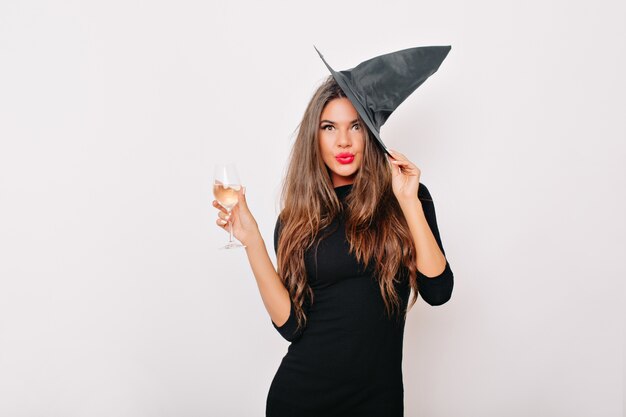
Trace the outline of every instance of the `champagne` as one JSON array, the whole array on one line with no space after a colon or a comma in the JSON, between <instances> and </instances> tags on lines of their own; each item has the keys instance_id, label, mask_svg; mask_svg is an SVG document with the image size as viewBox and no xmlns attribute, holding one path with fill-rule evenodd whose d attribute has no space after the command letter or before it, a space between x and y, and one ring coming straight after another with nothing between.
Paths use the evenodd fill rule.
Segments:
<instances>
[{"instance_id":1,"label":"champagne","mask_svg":"<svg viewBox=\"0 0 626 417\"><path fill-rule=\"evenodd\" d=\"M241 182L234 163L219 163L215 165L213 180L213 194L220 205L229 213L238 203L238 191L241 190ZM233 222L228 220L229 240L227 244L219 249L245 248L245 245L238 243L233 240Z\"/></svg>"},{"instance_id":2,"label":"champagne","mask_svg":"<svg viewBox=\"0 0 626 417\"><path fill-rule=\"evenodd\" d=\"M237 191L239 191L240 187L239 185L224 185L216 182L213 186L213 193L218 202L228 211L230 212L234 206L238 203Z\"/></svg>"}]
</instances>

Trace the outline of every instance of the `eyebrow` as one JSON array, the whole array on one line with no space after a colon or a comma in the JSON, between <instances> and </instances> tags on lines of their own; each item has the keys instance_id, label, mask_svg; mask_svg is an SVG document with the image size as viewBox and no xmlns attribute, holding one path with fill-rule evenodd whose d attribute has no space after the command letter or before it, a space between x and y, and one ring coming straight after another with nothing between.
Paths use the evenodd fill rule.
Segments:
<instances>
[{"instance_id":1,"label":"eyebrow","mask_svg":"<svg viewBox=\"0 0 626 417\"><path fill-rule=\"evenodd\" d=\"M335 124L335 122L328 120L324 119L326 120L321 120L320 123L321 124L325 122L327 123L334 124ZM350 123L350 124L358 122L358 119L355 119L348 123Z\"/></svg>"}]
</instances>

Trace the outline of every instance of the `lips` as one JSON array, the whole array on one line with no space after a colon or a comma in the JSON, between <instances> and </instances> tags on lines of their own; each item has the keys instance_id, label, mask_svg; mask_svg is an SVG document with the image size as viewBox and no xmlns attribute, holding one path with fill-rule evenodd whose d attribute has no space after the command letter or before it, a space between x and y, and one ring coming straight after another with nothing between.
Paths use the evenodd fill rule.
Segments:
<instances>
[{"instance_id":1,"label":"lips","mask_svg":"<svg viewBox=\"0 0 626 417\"><path fill-rule=\"evenodd\" d=\"M352 163L354 159L354 155L350 153L342 153L335 156L335 157L338 162L342 164L348 164Z\"/></svg>"}]
</instances>

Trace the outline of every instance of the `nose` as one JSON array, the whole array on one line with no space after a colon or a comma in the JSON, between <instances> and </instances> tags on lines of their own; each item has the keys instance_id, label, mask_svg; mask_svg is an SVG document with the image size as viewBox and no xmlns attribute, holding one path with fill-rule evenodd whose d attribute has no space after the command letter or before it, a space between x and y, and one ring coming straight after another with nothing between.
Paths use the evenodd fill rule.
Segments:
<instances>
[{"instance_id":1,"label":"nose","mask_svg":"<svg viewBox=\"0 0 626 417\"><path fill-rule=\"evenodd\" d=\"M339 133L337 137L337 144L338 146L343 148L348 147L351 145L352 141L349 132L348 132L343 129L339 129Z\"/></svg>"}]
</instances>

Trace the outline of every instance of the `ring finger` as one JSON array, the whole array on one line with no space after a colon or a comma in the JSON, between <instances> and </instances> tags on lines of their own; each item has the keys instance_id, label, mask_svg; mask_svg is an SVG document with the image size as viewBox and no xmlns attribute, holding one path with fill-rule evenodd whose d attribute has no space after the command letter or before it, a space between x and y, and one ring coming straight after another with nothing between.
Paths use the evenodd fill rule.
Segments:
<instances>
[{"instance_id":1,"label":"ring finger","mask_svg":"<svg viewBox=\"0 0 626 417\"><path fill-rule=\"evenodd\" d=\"M409 160L403 154L397 151L393 150L392 151L392 157L396 160L400 160L404 161Z\"/></svg>"},{"instance_id":2,"label":"ring finger","mask_svg":"<svg viewBox=\"0 0 626 417\"><path fill-rule=\"evenodd\" d=\"M221 212L226 213L227 213L226 209L222 206L215 200L213 200L212 205L221 211Z\"/></svg>"}]
</instances>

